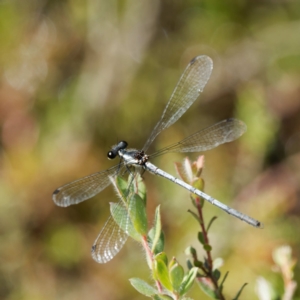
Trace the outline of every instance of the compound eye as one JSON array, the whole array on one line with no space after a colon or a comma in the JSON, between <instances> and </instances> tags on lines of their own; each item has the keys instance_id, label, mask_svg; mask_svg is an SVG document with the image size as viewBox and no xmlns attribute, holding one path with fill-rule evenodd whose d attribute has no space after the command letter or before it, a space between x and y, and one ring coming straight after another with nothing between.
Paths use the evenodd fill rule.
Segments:
<instances>
[{"instance_id":1,"label":"compound eye","mask_svg":"<svg viewBox=\"0 0 300 300\"><path fill-rule=\"evenodd\" d=\"M114 159L116 157L116 153L113 151L109 151L107 154L108 159Z\"/></svg>"},{"instance_id":2,"label":"compound eye","mask_svg":"<svg viewBox=\"0 0 300 300\"><path fill-rule=\"evenodd\" d=\"M118 145L120 149L125 149L128 145L129 144L125 141L121 141L121 143L120 141Z\"/></svg>"}]
</instances>

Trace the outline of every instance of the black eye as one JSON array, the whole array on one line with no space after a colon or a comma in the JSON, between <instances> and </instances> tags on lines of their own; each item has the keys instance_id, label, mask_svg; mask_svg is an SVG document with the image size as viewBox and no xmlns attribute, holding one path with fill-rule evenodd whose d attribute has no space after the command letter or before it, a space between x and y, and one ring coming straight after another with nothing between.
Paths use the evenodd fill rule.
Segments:
<instances>
[{"instance_id":1,"label":"black eye","mask_svg":"<svg viewBox=\"0 0 300 300\"><path fill-rule=\"evenodd\" d=\"M109 151L107 154L108 159L114 159L116 157L116 153L113 151Z\"/></svg>"},{"instance_id":2,"label":"black eye","mask_svg":"<svg viewBox=\"0 0 300 300\"><path fill-rule=\"evenodd\" d=\"M119 141L118 147L121 149L125 149L127 146L128 145L126 141L121 141L120 143Z\"/></svg>"}]
</instances>

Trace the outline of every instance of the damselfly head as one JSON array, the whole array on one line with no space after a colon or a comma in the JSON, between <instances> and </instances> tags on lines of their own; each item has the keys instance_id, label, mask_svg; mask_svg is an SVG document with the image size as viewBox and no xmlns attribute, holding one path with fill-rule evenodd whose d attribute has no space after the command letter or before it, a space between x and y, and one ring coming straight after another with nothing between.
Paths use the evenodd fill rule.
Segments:
<instances>
[{"instance_id":1,"label":"damselfly head","mask_svg":"<svg viewBox=\"0 0 300 300\"><path fill-rule=\"evenodd\" d=\"M127 146L129 144L125 141L120 141L118 144L113 146L112 148L107 154L108 159L113 159L118 155L118 151L120 150L124 150Z\"/></svg>"}]
</instances>

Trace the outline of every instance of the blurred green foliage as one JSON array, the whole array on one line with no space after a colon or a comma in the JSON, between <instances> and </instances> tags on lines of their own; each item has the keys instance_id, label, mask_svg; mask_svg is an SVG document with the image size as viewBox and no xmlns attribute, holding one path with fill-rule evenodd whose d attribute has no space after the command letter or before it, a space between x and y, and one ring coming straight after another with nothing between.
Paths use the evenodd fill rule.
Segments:
<instances>
[{"instance_id":1,"label":"blurred green foliage","mask_svg":"<svg viewBox=\"0 0 300 300\"><path fill-rule=\"evenodd\" d=\"M1 142L0 196L0 299L139 299L127 278L148 276L136 266L145 259L133 242L129 242L122 252L108 265L97 265L90 256L90 247L109 213L109 204L115 197L111 187L88 202L66 209L55 207L51 199L52 190L65 183L113 165L105 157L112 144L124 138L132 147L141 147L158 119L183 69L195 55L207 54L214 60L214 71L202 96L179 121L156 139L151 151L175 142L193 132L228 117L240 117L248 126L248 131L241 140L206 153L206 166L204 175L207 193L262 221L265 225L264 230L256 230L211 207L206 210L207 218L218 215L218 222L214 224L214 256L222 256L225 261L224 270L231 270L224 293L232 298L243 283L249 282L243 293L243 299L258 299L255 290L255 282L261 275L280 290L284 283L273 270L272 251L282 244L292 245L294 257L299 258L299 229L300 135L300 2L296 0L260 1L238 0L226 1L208 0L170 1L148 0L141 1L69 0L62 1L30 0L1 0L0 5L0 69L1 75L0 98ZM194 223L186 212L189 208L186 192L161 179L145 174L148 196L149 215L154 215L154 208L161 202L162 222L172 254L183 264L185 259L181 251L192 243L196 237L185 234ZM174 174L173 161L184 159L182 155L170 155L154 162ZM299 282L299 264L295 268L295 281ZM198 290L192 289L191 297L197 298ZM294 299L300 299L298 290ZM182 239L176 239L179 233Z\"/></svg>"}]
</instances>

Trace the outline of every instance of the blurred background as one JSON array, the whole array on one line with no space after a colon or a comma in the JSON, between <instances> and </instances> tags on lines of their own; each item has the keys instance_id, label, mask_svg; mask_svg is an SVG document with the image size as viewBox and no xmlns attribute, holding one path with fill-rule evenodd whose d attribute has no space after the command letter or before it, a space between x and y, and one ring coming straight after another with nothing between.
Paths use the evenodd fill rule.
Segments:
<instances>
[{"instance_id":1,"label":"blurred background","mask_svg":"<svg viewBox=\"0 0 300 300\"><path fill-rule=\"evenodd\" d=\"M116 163L107 160L106 155L111 146L123 138L133 147L141 148L161 114L183 70L193 57L204 54L210 56L214 62L213 73L202 95L180 120L155 140L149 153L175 142L200 129L229 117L237 117L248 125L248 132L238 140L205 153L205 191L221 201L263 222L265 226L263 230L253 228L210 205L205 205L205 218L218 217L210 231L213 258L221 257L225 260L221 272L230 271L223 292L232 299L244 282L248 282L241 299L268 299L257 295L258 283L263 277L280 296L284 291L284 280L275 268L272 253L280 245L290 245L294 259L299 258L300 168L300 2L291 0L256 1L238 0L225 1L209 0L168 1L150 0L139 1L73 0L0 0L0 120L1 124L0 191L0 299L143 299L128 282L130 277L150 278L142 249L136 242L129 240L122 251L110 262L100 266L90 257L90 248L109 215L109 202L117 200L111 186L94 198L79 205L66 208L56 207L52 200L52 193L57 187L86 175L108 168ZM202 254L197 238L198 226L187 210L192 208L187 192L160 178L145 173L145 180L148 191L149 221L151 225L155 207L161 203L163 227L166 237L166 251L169 257L175 256L185 266L184 249L192 244ZM175 175L174 162L183 160L185 155L172 154L155 159L154 164ZM189 295L196 299L208 299L195 284ZM300 281L299 265L295 266L295 281ZM194 161L199 154L194 152L188 157ZM300 292L296 291L293 299L300 299Z\"/></svg>"}]
</instances>

